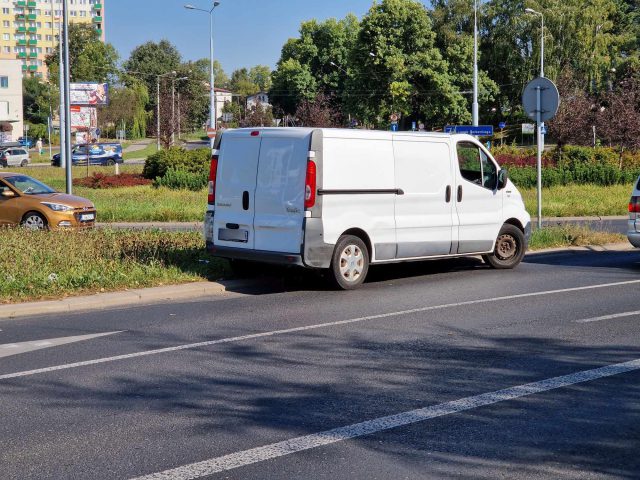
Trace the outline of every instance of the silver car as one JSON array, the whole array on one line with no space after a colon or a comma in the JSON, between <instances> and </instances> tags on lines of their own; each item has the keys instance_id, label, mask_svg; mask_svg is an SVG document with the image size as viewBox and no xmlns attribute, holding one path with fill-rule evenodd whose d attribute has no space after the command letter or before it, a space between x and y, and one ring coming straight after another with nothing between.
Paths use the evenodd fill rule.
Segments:
<instances>
[{"instance_id":1,"label":"silver car","mask_svg":"<svg viewBox=\"0 0 640 480\"><path fill-rule=\"evenodd\" d=\"M633 246L640 248L640 177L639 177L634 188L629 204L629 214L628 231L627 235L630 242Z\"/></svg>"},{"instance_id":2,"label":"silver car","mask_svg":"<svg viewBox=\"0 0 640 480\"><path fill-rule=\"evenodd\" d=\"M0 151L0 166L5 168L12 166L17 166L26 167L29 163L30 159L28 150L23 147L12 147Z\"/></svg>"}]
</instances>

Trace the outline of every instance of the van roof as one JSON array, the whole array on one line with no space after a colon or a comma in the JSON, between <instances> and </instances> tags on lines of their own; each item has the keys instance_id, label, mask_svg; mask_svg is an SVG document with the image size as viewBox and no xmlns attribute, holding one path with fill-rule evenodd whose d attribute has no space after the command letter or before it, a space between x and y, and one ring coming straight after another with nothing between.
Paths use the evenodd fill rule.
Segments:
<instances>
[{"instance_id":1,"label":"van roof","mask_svg":"<svg viewBox=\"0 0 640 480\"><path fill-rule=\"evenodd\" d=\"M381 139L390 139L400 137L439 138L444 139L454 138L459 139L466 138L471 139L475 138L465 134L452 134L440 132L408 132L410 131L396 132L377 130L349 129L339 128L287 127L258 127L254 128L249 128L231 129L224 131L224 136L246 136L248 133L258 131L262 135L272 136L303 137L310 135L313 131L322 131L324 138L356 138Z\"/></svg>"}]
</instances>

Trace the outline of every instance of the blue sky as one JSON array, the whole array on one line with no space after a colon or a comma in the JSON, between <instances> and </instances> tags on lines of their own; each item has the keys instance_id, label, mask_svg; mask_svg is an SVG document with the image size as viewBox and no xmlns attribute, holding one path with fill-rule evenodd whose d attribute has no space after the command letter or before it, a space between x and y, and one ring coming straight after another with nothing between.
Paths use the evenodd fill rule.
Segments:
<instances>
[{"instance_id":1,"label":"blue sky","mask_svg":"<svg viewBox=\"0 0 640 480\"><path fill-rule=\"evenodd\" d=\"M374 0L221 0L221 5L215 10L215 56L229 75L236 68L265 64L274 67L280 55L281 47L288 38L295 37L301 22L312 18L323 19L332 17L341 18L351 12L360 17L370 8ZM124 60L134 47L149 40L157 41L165 37L178 47L185 60L193 60L209 57L208 33L209 29L207 13L190 11L182 7L186 3L205 8L213 3L209 0L106 0L105 4L107 41L115 46Z\"/></svg>"}]
</instances>

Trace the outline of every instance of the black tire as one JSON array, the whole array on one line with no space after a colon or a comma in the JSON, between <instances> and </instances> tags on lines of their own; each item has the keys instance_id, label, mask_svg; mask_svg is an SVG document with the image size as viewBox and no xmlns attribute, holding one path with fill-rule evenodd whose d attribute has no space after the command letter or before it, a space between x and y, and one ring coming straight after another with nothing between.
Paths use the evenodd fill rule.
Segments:
<instances>
[{"instance_id":1,"label":"black tire","mask_svg":"<svg viewBox=\"0 0 640 480\"><path fill-rule=\"evenodd\" d=\"M332 274L332 278L337 287L344 290L349 290L357 288L365 281L368 271L370 259L368 250L364 242L358 237L350 235L341 236L336 245L332 258L330 269Z\"/></svg>"},{"instance_id":2,"label":"black tire","mask_svg":"<svg viewBox=\"0 0 640 480\"><path fill-rule=\"evenodd\" d=\"M113 166L115 165L115 161L113 159L109 159L108 161L107 159L106 165L109 166Z\"/></svg>"},{"instance_id":3,"label":"black tire","mask_svg":"<svg viewBox=\"0 0 640 480\"><path fill-rule=\"evenodd\" d=\"M500 231L496 240L493 253L483 256L484 261L492 267L496 269L511 269L517 266L523 259L526 249L526 242L523 232L516 226L509 224L505 224Z\"/></svg>"},{"instance_id":4,"label":"black tire","mask_svg":"<svg viewBox=\"0 0 640 480\"><path fill-rule=\"evenodd\" d=\"M43 215L39 213L34 211L30 211L25 214L22 219L21 224L22 227L32 230L44 230L48 228L48 224L46 219Z\"/></svg>"},{"instance_id":5,"label":"black tire","mask_svg":"<svg viewBox=\"0 0 640 480\"><path fill-rule=\"evenodd\" d=\"M25 167L27 167L28 163L28 161L26 160L22 160L21 164L19 165L24 168Z\"/></svg>"}]
</instances>

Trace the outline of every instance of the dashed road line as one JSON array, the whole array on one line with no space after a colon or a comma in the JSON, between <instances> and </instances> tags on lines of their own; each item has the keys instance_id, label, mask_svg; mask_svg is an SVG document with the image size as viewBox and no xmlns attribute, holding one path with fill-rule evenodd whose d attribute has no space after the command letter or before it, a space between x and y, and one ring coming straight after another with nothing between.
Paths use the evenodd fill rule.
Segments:
<instances>
[{"instance_id":1,"label":"dashed road line","mask_svg":"<svg viewBox=\"0 0 640 480\"><path fill-rule=\"evenodd\" d=\"M63 337L22 342L4 344L0 345L0 358L30 352L37 350L79 342L110 335L121 333L121 331L115 331L113 332L103 332L103 333L74 336Z\"/></svg>"},{"instance_id":2,"label":"dashed road line","mask_svg":"<svg viewBox=\"0 0 640 480\"><path fill-rule=\"evenodd\" d=\"M576 323L588 323L602 321L615 319L640 315L640 310L636 311L624 312L595 317L584 319L575 320Z\"/></svg>"},{"instance_id":3,"label":"dashed road line","mask_svg":"<svg viewBox=\"0 0 640 480\"><path fill-rule=\"evenodd\" d=\"M519 294L481 299L411 309L361 317L350 319L291 328L244 335L207 341L186 344L95 359L0 375L0 380L10 379L100 364L167 353L212 346L280 335L307 331L336 326L340 326L393 317L457 307L511 300L516 299L551 295L621 286L626 286L640 283L640 280L625 281L568 288Z\"/></svg>"},{"instance_id":4,"label":"dashed road line","mask_svg":"<svg viewBox=\"0 0 640 480\"><path fill-rule=\"evenodd\" d=\"M387 416L304 436L234 453L144 476L138 477L133 480L191 480L304 451L432 419L502 402L516 399L577 384L634 371L640 369L640 359L574 373L500 390Z\"/></svg>"}]
</instances>

